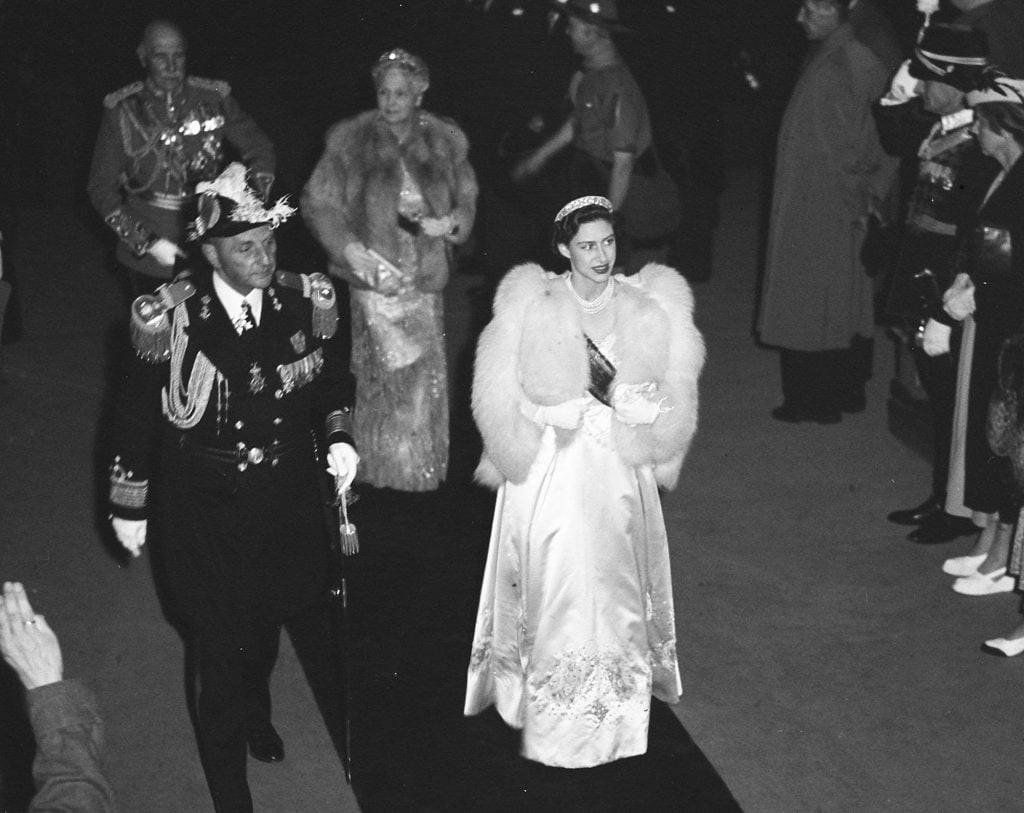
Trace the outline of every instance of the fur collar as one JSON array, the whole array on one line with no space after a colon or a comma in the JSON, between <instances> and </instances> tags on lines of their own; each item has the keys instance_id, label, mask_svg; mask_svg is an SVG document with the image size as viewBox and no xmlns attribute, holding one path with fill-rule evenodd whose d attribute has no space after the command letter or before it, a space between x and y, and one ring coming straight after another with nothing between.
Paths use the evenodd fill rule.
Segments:
<instances>
[{"instance_id":1,"label":"fur collar","mask_svg":"<svg viewBox=\"0 0 1024 813\"><path fill-rule=\"evenodd\" d=\"M561 277L528 263L509 271L495 297L494 316L478 342L473 393L473 411L484 440L484 455L476 475L480 482L496 487L505 479L519 483L527 474L540 446L540 429L522 415L539 405L554 405L580 396L589 384L589 368L580 312ZM629 465L653 465L658 483L671 489L697 423L697 381L704 362L704 343L693 323L693 296L686 281L670 267L649 263L634 278L617 278L614 331L616 336L614 385L652 382L670 409L649 426L630 426L613 420L613 443Z\"/></svg>"}]
</instances>

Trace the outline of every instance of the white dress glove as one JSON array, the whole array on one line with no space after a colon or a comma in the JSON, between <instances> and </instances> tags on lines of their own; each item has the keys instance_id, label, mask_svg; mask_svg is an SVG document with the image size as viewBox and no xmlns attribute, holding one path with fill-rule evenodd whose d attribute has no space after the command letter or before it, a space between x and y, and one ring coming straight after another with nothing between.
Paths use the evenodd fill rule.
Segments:
<instances>
[{"instance_id":1,"label":"white dress glove","mask_svg":"<svg viewBox=\"0 0 1024 813\"><path fill-rule=\"evenodd\" d=\"M660 402L653 400L648 396L656 392L655 384L647 383L637 385L623 384L617 385L613 392L611 402L616 418L622 422L631 425L648 425L654 422L663 410Z\"/></svg>"},{"instance_id":2,"label":"white dress glove","mask_svg":"<svg viewBox=\"0 0 1024 813\"><path fill-rule=\"evenodd\" d=\"M173 266L177 258L186 256L177 244L165 238L160 237L148 248L147 252L155 258L159 264L168 267Z\"/></svg>"},{"instance_id":3,"label":"white dress glove","mask_svg":"<svg viewBox=\"0 0 1024 813\"><path fill-rule=\"evenodd\" d=\"M933 319L928 319L923 332L922 345L924 352L931 357L942 355L950 352L950 336L952 328Z\"/></svg>"},{"instance_id":4,"label":"white dress glove","mask_svg":"<svg viewBox=\"0 0 1024 813\"><path fill-rule=\"evenodd\" d=\"M129 520L112 516L111 521L113 529L119 542L133 557L137 557L141 554L141 550L146 541L147 529L147 520Z\"/></svg>"},{"instance_id":5,"label":"white dress glove","mask_svg":"<svg viewBox=\"0 0 1024 813\"><path fill-rule=\"evenodd\" d=\"M953 283L943 295L943 305L945 312L958 321L962 320L974 313L976 308L974 295L975 287L969 275L961 273L956 276Z\"/></svg>"},{"instance_id":6,"label":"white dress glove","mask_svg":"<svg viewBox=\"0 0 1024 813\"><path fill-rule=\"evenodd\" d=\"M576 429L581 425L584 413L591 400L587 395L549 406L541 406L528 403L524 404L522 408L523 413L527 418L540 425L544 426L548 425L564 429Z\"/></svg>"},{"instance_id":7,"label":"white dress glove","mask_svg":"<svg viewBox=\"0 0 1024 813\"><path fill-rule=\"evenodd\" d=\"M910 75L909 69L910 63L909 59L902 63L894 75L887 93L880 101L881 106L892 106L906 103L921 93L921 84L919 80Z\"/></svg>"},{"instance_id":8,"label":"white dress glove","mask_svg":"<svg viewBox=\"0 0 1024 813\"><path fill-rule=\"evenodd\" d=\"M350 444L338 442L330 445L327 456L328 460L327 471L335 477L340 483L340 490L344 490L350 487L356 475L360 458L356 451Z\"/></svg>"},{"instance_id":9,"label":"white dress glove","mask_svg":"<svg viewBox=\"0 0 1024 813\"><path fill-rule=\"evenodd\" d=\"M449 234L454 226L454 221L451 216L447 215L440 218L435 218L425 217L419 222L424 233L431 237L441 237Z\"/></svg>"}]
</instances>

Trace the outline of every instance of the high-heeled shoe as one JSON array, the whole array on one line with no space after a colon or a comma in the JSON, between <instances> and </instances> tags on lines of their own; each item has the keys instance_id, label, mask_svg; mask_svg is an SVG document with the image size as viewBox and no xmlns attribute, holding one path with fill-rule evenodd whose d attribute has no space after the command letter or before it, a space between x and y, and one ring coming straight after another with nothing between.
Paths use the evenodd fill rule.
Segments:
<instances>
[{"instance_id":1,"label":"high-heeled shoe","mask_svg":"<svg viewBox=\"0 0 1024 813\"><path fill-rule=\"evenodd\" d=\"M1016 579L1006 574L1006 568L1004 567L987 574L977 573L971 576L957 578L953 584L953 590L961 594L975 596L988 595L1012 591L1016 585Z\"/></svg>"},{"instance_id":2,"label":"high-heeled shoe","mask_svg":"<svg viewBox=\"0 0 1024 813\"><path fill-rule=\"evenodd\" d=\"M969 555L950 558L945 560L942 566L943 572L950 575L961 577L966 577L975 575L978 571L978 567L986 560L987 554Z\"/></svg>"},{"instance_id":3,"label":"high-heeled shoe","mask_svg":"<svg viewBox=\"0 0 1024 813\"><path fill-rule=\"evenodd\" d=\"M1008 639L1001 637L985 641L981 647L982 651L988 654L1006 657L1013 657L1024 653L1024 637L1015 639Z\"/></svg>"}]
</instances>

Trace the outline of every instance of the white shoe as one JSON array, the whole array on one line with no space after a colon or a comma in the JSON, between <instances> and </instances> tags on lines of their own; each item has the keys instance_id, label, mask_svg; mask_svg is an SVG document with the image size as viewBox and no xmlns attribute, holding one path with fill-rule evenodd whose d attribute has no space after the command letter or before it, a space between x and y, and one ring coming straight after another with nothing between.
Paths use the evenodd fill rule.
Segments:
<instances>
[{"instance_id":1,"label":"white shoe","mask_svg":"<svg viewBox=\"0 0 1024 813\"><path fill-rule=\"evenodd\" d=\"M943 572L951 575L961 577L972 576L976 574L980 565L986 560L988 554L981 554L974 556L968 555L946 559L942 566Z\"/></svg>"},{"instance_id":2,"label":"white shoe","mask_svg":"<svg viewBox=\"0 0 1024 813\"><path fill-rule=\"evenodd\" d=\"M1016 585L1016 579L1006 575L1006 568L1003 567L989 574L976 573L971 576L957 578L953 584L953 590L964 595L980 596L1013 591Z\"/></svg>"},{"instance_id":3,"label":"white shoe","mask_svg":"<svg viewBox=\"0 0 1024 813\"><path fill-rule=\"evenodd\" d=\"M985 641L982 646L982 650L988 654L999 655L1007 657L1014 657L1024 652L1024 638L1010 639L1001 637Z\"/></svg>"}]
</instances>

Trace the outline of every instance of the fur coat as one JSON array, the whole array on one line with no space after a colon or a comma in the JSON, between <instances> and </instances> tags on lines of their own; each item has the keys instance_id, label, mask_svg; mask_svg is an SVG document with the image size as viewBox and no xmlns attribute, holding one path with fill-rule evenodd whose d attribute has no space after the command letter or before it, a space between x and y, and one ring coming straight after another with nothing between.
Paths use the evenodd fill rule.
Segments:
<instances>
[{"instance_id":1,"label":"fur coat","mask_svg":"<svg viewBox=\"0 0 1024 813\"><path fill-rule=\"evenodd\" d=\"M468 161L468 141L459 127L452 121L421 111L412 135L401 145L374 109L335 124L327 133L325 150L303 192L300 209L308 225L328 254L330 272L358 288L367 288L367 283L353 273L343 254L345 246L358 240L390 259L399 256L399 224L397 209L402 183L402 162L418 185L426 203L426 216L438 218L450 214L458 230L446 239L417 233L415 241L418 264L417 288L431 293L444 289L449 274L449 242L464 242L472 232L478 188L474 172Z\"/></svg>"},{"instance_id":2,"label":"fur coat","mask_svg":"<svg viewBox=\"0 0 1024 813\"><path fill-rule=\"evenodd\" d=\"M477 481L496 489L504 480L522 482L539 450L542 429L522 414L529 404L551 406L584 395L589 382L589 363L579 311L560 275L545 271L533 263L512 268L499 286L494 303L494 317L481 335L477 348L472 397L473 414L484 441L484 453L476 473ZM655 382L664 406L670 408L649 425L631 426L613 419L613 441L619 454L632 466L652 465L659 486L673 489L697 424L698 400L697 383L705 358L704 342L693 321L694 300L688 284L674 269L651 263L632 278L619 277L615 295L615 323L617 370L613 385ZM569 431L557 429L559 440L568 440Z\"/></svg>"}]
</instances>

